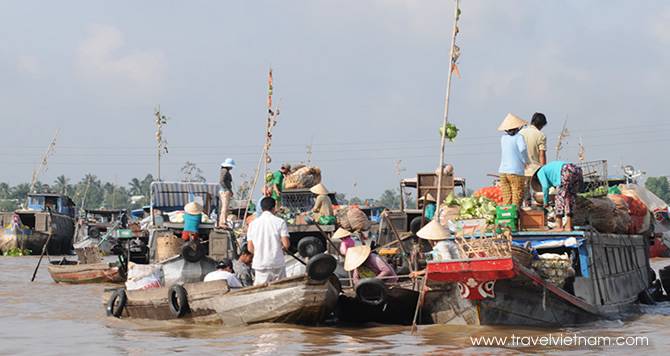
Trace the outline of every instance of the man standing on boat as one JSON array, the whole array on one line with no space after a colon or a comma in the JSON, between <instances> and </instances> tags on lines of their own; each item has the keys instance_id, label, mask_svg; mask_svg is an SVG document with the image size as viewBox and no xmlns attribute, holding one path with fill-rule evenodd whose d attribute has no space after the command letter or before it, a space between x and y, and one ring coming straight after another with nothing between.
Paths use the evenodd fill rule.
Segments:
<instances>
[{"instance_id":1,"label":"man standing on boat","mask_svg":"<svg viewBox=\"0 0 670 356\"><path fill-rule=\"evenodd\" d=\"M288 228L286 222L273 214L276 204L275 199L266 196L261 202L262 215L250 223L247 233L247 243L249 252L254 254L252 265L255 275L254 285L259 285L281 279L286 277L285 261L283 251L288 250L290 246Z\"/></svg>"},{"instance_id":2,"label":"man standing on boat","mask_svg":"<svg viewBox=\"0 0 670 356\"><path fill-rule=\"evenodd\" d=\"M228 210L230 205L230 201L233 197L232 182L232 176L230 172L235 166L235 162L232 158L228 158L221 164L220 177L219 183L221 187L219 192L220 198L220 205L218 221L218 226L221 227L225 226L227 220Z\"/></svg>"},{"instance_id":3,"label":"man standing on boat","mask_svg":"<svg viewBox=\"0 0 670 356\"><path fill-rule=\"evenodd\" d=\"M285 176L289 174L291 166L287 163L283 163L279 170L274 172L271 179L271 195L273 199L275 199L277 207L281 206L281 194L284 188L284 180Z\"/></svg>"},{"instance_id":4,"label":"man standing on boat","mask_svg":"<svg viewBox=\"0 0 670 356\"><path fill-rule=\"evenodd\" d=\"M547 125L547 120L544 114L536 112L532 117L530 125L524 128L519 132L526 142L529 162L525 169L525 201L530 203L530 180L536 170L540 167L546 165L546 135L540 131Z\"/></svg>"}]
</instances>

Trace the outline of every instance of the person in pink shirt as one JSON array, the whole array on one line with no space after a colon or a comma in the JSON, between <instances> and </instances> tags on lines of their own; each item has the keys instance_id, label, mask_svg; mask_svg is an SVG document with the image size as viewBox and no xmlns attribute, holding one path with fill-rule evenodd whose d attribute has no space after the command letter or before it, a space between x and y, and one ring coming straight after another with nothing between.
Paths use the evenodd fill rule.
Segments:
<instances>
[{"instance_id":1,"label":"person in pink shirt","mask_svg":"<svg viewBox=\"0 0 670 356\"><path fill-rule=\"evenodd\" d=\"M347 248L346 253L344 267L345 271L353 272L353 280L354 284L358 284L359 281L364 278L379 278L385 283L392 283L397 281L397 275L391 266L381 257L377 254L372 252L369 246L363 245Z\"/></svg>"}]
</instances>

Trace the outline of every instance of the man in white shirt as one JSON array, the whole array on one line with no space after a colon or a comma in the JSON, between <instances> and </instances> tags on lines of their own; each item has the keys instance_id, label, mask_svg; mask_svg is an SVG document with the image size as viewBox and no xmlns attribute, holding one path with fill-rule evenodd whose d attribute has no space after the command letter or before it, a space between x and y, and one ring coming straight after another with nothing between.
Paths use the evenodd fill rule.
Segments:
<instances>
[{"instance_id":1,"label":"man in white shirt","mask_svg":"<svg viewBox=\"0 0 670 356\"><path fill-rule=\"evenodd\" d=\"M260 216L250 223L247 233L247 244L248 250L254 255L252 266L255 273L254 285L259 285L281 279L286 278L285 262L283 250L288 250L290 245L288 229L286 222L273 214L275 207L275 200L270 197L266 197L261 200L260 206L263 212Z\"/></svg>"},{"instance_id":2,"label":"man in white shirt","mask_svg":"<svg viewBox=\"0 0 670 356\"><path fill-rule=\"evenodd\" d=\"M225 258L217 264L217 270L209 273L205 276L204 281L205 282L220 280L225 280L230 288L243 288L242 284L233 272L233 263L229 258Z\"/></svg>"}]
</instances>

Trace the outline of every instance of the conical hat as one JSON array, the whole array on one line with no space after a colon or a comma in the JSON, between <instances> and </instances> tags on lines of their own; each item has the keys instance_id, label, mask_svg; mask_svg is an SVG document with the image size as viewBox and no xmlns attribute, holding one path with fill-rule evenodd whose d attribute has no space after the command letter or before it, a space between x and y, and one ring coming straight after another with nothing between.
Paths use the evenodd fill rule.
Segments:
<instances>
[{"instance_id":1,"label":"conical hat","mask_svg":"<svg viewBox=\"0 0 670 356\"><path fill-rule=\"evenodd\" d=\"M315 194L320 195L324 195L329 194L329 193L325 186L321 183L319 183L311 188L310 191Z\"/></svg>"},{"instance_id":2,"label":"conical hat","mask_svg":"<svg viewBox=\"0 0 670 356\"><path fill-rule=\"evenodd\" d=\"M434 196L432 194L428 193L427 196L423 197L423 196L418 199L421 201L425 200L431 202L436 202L436 200Z\"/></svg>"},{"instance_id":3,"label":"conical hat","mask_svg":"<svg viewBox=\"0 0 670 356\"><path fill-rule=\"evenodd\" d=\"M331 240L338 240L340 239L351 235L351 232L347 230L342 228L338 228L333 235L332 234Z\"/></svg>"},{"instance_id":4,"label":"conical hat","mask_svg":"<svg viewBox=\"0 0 670 356\"><path fill-rule=\"evenodd\" d=\"M203 210L202 206L199 204L195 202L190 202L184 207L184 211L189 214L194 215L201 214Z\"/></svg>"},{"instance_id":5,"label":"conical hat","mask_svg":"<svg viewBox=\"0 0 670 356\"><path fill-rule=\"evenodd\" d=\"M528 124L528 122L509 112L498 128L498 131L503 131L515 129L520 128L527 124Z\"/></svg>"},{"instance_id":6,"label":"conical hat","mask_svg":"<svg viewBox=\"0 0 670 356\"><path fill-rule=\"evenodd\" d=\"M371 251L370 246L362 245L349 248L346 253L344 265L344 271L353 271L364 263L370 255Z\"/></svg>"},{"instance_id":7,"label":"conical hat","mask_svg":"<svg viewBox=\"0 0 670 356\"><path fill-rule=\"evenodd\" d=\"M423 239L432 240L443 240L450 237L450 232L437 221L437 219L433 219L432 221L427 224L417 232L417 236Z\"/></svg>"}]
</instances>

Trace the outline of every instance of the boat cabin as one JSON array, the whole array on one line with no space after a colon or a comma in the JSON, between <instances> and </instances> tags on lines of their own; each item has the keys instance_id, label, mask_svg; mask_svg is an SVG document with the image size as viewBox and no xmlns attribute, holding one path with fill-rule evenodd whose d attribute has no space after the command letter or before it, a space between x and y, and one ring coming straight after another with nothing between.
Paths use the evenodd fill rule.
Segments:
<instances>
[{"instance_id":1,"label":"boat cabin","mask_svg":"<svg viewBox=\"0 0 670 356\"><path fill-rule=\"evenodd\" d=\"M69 197L60 194L42 193L34 193L28 195L28 210L33 211L46 211L51 210L52 213L56 213L74 218L76 210L74 202Z\"/></svg>"}]
</instances>

